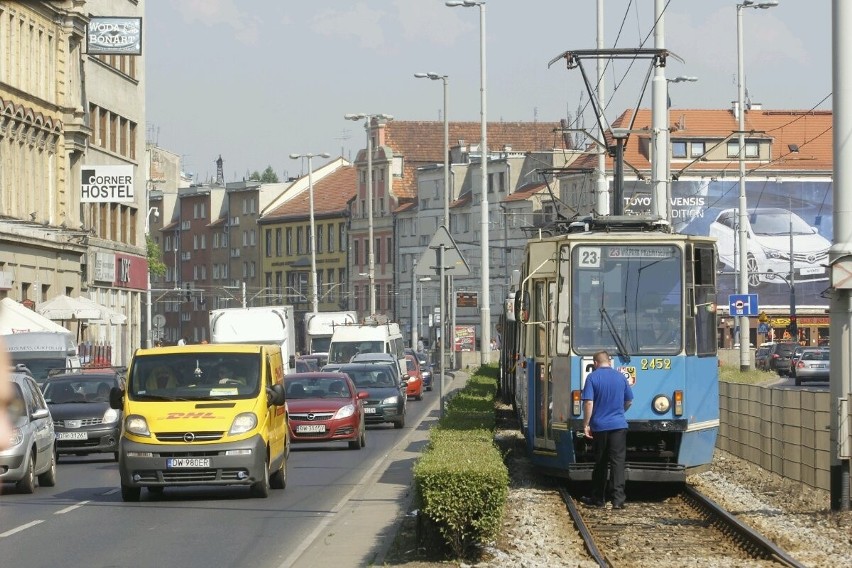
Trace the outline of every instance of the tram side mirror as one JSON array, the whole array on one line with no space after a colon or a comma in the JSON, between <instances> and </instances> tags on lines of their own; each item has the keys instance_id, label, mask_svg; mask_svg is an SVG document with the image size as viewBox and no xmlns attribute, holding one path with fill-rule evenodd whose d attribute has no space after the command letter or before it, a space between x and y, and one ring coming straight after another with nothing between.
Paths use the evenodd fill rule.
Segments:
<instances>
[{"instance_id":1,"label":"tram side mirror","mask_svg":"<svg viewBox=\"0 0 852 568\"><path fill-rule=\"evenodd\" d=\"M523 290L520 290L516 292L515 304L516 314L516 320L525 323L529 321L530 301L529 293Z\"/></svg>"}]
</instances>

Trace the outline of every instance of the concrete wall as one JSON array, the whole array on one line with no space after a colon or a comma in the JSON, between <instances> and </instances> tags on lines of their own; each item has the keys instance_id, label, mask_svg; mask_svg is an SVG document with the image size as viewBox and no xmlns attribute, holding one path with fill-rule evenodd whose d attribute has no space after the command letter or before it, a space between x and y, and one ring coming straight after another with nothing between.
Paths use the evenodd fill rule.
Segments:
<instances>
[{"instance_id":1,"label":"concrete wall","mask_svg":"<svg viewBox=\"0 0 852 568\"><path fill-rule=\"evenodd\" d=\"M721 382L720 387L720 430L717 447L772 472L822 490L830 491L830 393Z\"/></svg>"}]
</instances>

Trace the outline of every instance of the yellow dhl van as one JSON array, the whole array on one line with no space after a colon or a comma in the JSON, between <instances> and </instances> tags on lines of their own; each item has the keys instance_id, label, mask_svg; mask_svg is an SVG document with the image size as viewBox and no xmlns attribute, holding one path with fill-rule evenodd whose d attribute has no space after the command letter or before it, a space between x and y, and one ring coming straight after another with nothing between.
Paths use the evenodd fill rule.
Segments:
<instances>
[{"instance_id":1,"label":"yellow dhl van","mask_svg":"<svg viewBox=\"0 0 852 568\"><path fill-rule=\"evenodd\" d=\"M283 384L283 363L279 346L262 344L203 344L136 350L128 371L125 391L114 388L109 401L113 408L123 410L124 420L119 451L119 466L123 501L139 501L142 486L152 493L161 493L167 486L242 485L250 486L252 495L267 498L270 488L283 489L286 483L286 465L290 447Z\"/></svg>"}]
</instances>

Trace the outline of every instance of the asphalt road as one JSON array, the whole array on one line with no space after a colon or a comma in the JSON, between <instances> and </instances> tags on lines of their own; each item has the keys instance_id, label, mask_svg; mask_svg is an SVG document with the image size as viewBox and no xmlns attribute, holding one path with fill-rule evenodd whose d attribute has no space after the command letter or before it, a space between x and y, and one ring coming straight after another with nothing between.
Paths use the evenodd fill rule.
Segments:
<instances>
[{"instance_id":1,"label":"asphalt road","mask_svg":"<svg viewBox=\"0 0 852 568\"><path fill-rule=\"evenodd\" d=\"M408 400L406 427L397 431L392 425L368 426L366 447L359 451L348 450L346 443L294 445L288 465L286 490L273 490L268 499L250 498L247 488L168 488L159 498L144 490L140 503L122 503L117 466L110 455L60 456L57 487L37 489L31 496L17 493L13 484L3 484L0 500L0 555L3 566L87 566L92 567L233 566L278 567L323 526L358 485L376 468L373 466L433 409L437 392L425 392L423 401Z\"/></svg>"}]
</instances>

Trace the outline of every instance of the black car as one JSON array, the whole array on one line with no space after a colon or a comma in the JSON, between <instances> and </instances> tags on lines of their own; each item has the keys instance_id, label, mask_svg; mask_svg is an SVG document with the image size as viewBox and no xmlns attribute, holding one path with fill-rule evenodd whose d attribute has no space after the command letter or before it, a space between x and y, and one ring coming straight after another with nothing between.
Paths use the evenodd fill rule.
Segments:
<instances>
[{"instance_id":1,"label":"black car","mask_svg":"<svg viewBox=\"0 0 852 568\"><path fill-rule=\"evenodd\" d=\"M86 455L92 453L112 453L115 460L118 461L118 446L121 432L122 412L110 407L109 394L112 387L123 388L123 376L121 372L113 369L99 369L95 371L88 371L55 375L48 378L41 387L51 413L55 429L57 454Z\"/></svg>"},{"instance_id":2,"label":"black car","mask_svg":"<svg viewBox=\"0 0 852 568\"><path fill-rule=\"evenodd\" d=\"M779 342L772 346L767 358L768 364L768 370L776 372L780 376L791 376L791 359L797 344L790 342Z\"/></svg>"},{"instance_id":3,"label":"black car","mask_svg":"<svg viewBox=\"0 0 852 568\"><path fill-rule=\"evenodd\" d=\"M371 424L390 422L398 429L403 428L405 424L405 418L407 398L406 393L406 382L400 380L394 366L390 364L364 363L348 363L340 365L336 372L346 373L352 380L359 391L364 391L368 392L368 398L364 400L364 408L366 423Z\"/></svg>"}]
</instances>

